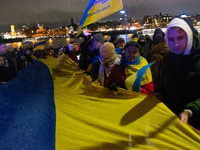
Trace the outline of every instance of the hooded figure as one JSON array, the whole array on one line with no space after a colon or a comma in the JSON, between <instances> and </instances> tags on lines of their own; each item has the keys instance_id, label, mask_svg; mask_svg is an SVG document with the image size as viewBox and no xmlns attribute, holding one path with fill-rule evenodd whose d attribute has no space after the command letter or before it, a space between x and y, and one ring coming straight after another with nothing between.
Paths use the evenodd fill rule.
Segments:
<instances>
[{"instance_id":1,"label":"hooded figure","mask_svg":"<svg viewBox=\"0 0 200 150\"><path fill-rule=\"evenodd\" d=\"M144 35L140 35L139 38L138 43L140 44L141 48L140 55L144 57L147 61L148 63L150 60L150 42L147 42Z\"/></svg>"},{"instance_id":2,"label":"hooded figure","mask_svg":"<svg viewBox=\"0 0 200 150\"><path fill-rule=\"evenodd\" d=\"M163 59L163 68L162 73L163 80L162 87L160 91L163 96L163 101L180 119L181 123L187 123L187 122L197 129L200 129L200 118L199 120L200 112L200 91L199 93L200 85L200 39L199 35L193 35L192 31L189 25L182 19L178 18L174 18L169 24L166 31L166 39L167 45L170 51Z\"/></svg>"},{"instance_id":3,"label":"hooded figure","mask_svg":"<svg viewBox=\"0 0 200 150\"><path fill-rule=\"evenodd\" d=\"M185 32L187 36L187 46L183 54L184 55L189 54L191 50L193 42L193 33L190 27L187 23L187 22L182 19L178 18L174 18L176 19L173 19L173 21L171 21L167 28L166 33L166 42L168 47L169 47L168 36L169 29L171 29L173 27L178 27L185 31ZM170 48L169 50L171 51Z\"/></svg>"},{"instance_id":4,"label":"hooded figure","mask_svg":"<svg viewBox=\"0 0 200 150\"><path fill-rule=\"evenodd\" d=\"M165 34L162 30L163 29L157 28L154 32L153 39L153 40L152 42L154 47L156 44L164 42L164 38Z\"/></svg>"}]
</instances>

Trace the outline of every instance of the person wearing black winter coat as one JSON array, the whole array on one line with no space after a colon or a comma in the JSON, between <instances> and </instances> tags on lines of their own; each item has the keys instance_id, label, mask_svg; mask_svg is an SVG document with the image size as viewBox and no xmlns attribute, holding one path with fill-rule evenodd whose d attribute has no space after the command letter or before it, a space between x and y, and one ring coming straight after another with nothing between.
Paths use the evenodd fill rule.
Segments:
<instances>
[{"instance_id":1,"label":"person wearing black winter coat","mask_svg":"<svg viewBox=\"0 0 200 150\"><path fill-rule=\"evenodd\" d=\"M12 79L9 73L9 72L5 67L4 62L4 58L2 57L0 57L0 84L6 83L8 81Z\"/></svg>"}]
</instances>

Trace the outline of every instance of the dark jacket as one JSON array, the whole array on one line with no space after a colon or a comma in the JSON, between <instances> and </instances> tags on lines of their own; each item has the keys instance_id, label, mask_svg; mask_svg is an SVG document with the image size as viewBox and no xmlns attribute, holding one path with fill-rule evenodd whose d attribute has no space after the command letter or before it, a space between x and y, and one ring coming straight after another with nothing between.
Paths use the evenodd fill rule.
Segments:
<instances>
[{"instance_id":1,"label":"dark jacket","mask_svg":"<svg viewBox=\"0 0 200 150\"><path fill-rule=\"evenodd\" d=\"M157 91L161 85L162 81L162 65L163 57L169 52L168 48L166 44L166 42L161 42L163 43L159 43L154 46L151 50L150 56L151 58L151 62L155 62L154 63L151 67L152 76L154 85L154 91Z\"/></svg>"},{"instance_id":2,"label":"dark jacket","mask_svg":"<svg viewBox=\"0 0 200 150\"><path fill-rule=\"evenodd\" d=\"M6 66L0 66L0 85L2 82L6 82L12 79L9 73L9 71L4 67Z\"/></svg>"},{"instance_id":3,"label":"dark jacket","mask_svg":"<svg viewBox=\"0 0 200 150\"><path fill-rule=\"evenodd\" d=\"M18 72L19 72L25 68L26 66L25 58L24 60L20 59L21 60L17 60L17 64Z\"/></svg>"},{"instance_id":4,"label":"dark jacket","mask_svg":"<svg viewBox=\"0 0 200 150\"><path fill-rule=\"evenodd\" d=\"M141 46L140 55L144 57L147 61L148 62L150 62L150 42L144 41L146 42L139 42L139 43Z\"/></svg>"},{"instance_id":5,"label":"dark jacket","mask_svg":"<svg viewBox=\"0 0 200 150\"><path fill-rule=\"evenodd\" d=\"M163 101L177 116L186 109L190 109L193 113L193 116L190 118L188 123L195 127L195 128L200 129L200 118L199 120L200 112L200 37L194 36L193 46L191 51L189 55L178 55L171 52L170 52L164 57L163 62L163 90L162 92L164 96L164 100Z\"/></svg>"},{"instance_id":6,"label":"dark jacket","mask_svg":"<svg viewBox=\"0 0 200 150\"><path fill-rule=\"evenodd\" d=\"M4 58L5 66L5 68L7 68L12 78L14 78L16 76L17 72L17 58L12 54L14 53L8 52L7 53L3 55L1 53L0 56L2 56Z\"/></svg>"}]
</instances>

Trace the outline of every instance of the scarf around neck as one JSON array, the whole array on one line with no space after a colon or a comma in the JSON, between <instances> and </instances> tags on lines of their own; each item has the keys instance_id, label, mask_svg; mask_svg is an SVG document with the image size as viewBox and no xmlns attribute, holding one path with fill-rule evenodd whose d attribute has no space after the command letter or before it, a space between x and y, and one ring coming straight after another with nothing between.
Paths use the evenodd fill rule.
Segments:
<instances>
[{"instance_id":1,"label":"scarf around neck","mask_svg":"<svg viewBox=\"0 0 200 150\"><path fill-rule=\"evenodd\" d=\"M129 67L129 65L138 65L140 62L140 55L138 56L136 60L132 62L128 62L125 56L125 54L123 54L121 59L120 64L127 67L128 69Z\"/></svg>"}]
</instances>

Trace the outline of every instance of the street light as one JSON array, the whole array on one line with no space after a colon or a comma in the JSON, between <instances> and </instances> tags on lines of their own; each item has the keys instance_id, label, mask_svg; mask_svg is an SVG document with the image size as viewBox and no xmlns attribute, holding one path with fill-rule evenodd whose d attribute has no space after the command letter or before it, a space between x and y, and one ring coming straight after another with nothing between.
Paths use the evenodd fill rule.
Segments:
<instances>
[{"instance_id":1,"label":"street light","mask_svg":"<svg viewBox=\"0 0 200 150\"><path fill-rule=\"evenodd\" d=\"M120 11L121 14L125 14L125 11L123 10Z\"/></svg>"},{"instance_id":2,"label":"street light","mask_svg":"<svg viewBox=\"0 0 200 150\"><path fill-rule=\"evenodd\" d=\"M127 18L127 14L125 10L121 10L120 13L120 18L122 26L125 25L125 29L126 39L126 43L127 41L127 25L128 21Z\"/></svg>"}]
</instances>

